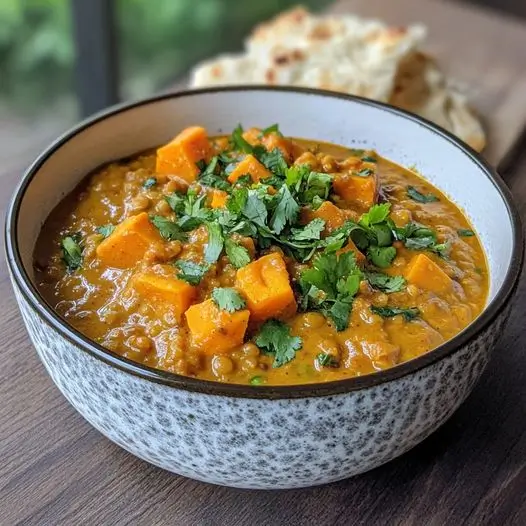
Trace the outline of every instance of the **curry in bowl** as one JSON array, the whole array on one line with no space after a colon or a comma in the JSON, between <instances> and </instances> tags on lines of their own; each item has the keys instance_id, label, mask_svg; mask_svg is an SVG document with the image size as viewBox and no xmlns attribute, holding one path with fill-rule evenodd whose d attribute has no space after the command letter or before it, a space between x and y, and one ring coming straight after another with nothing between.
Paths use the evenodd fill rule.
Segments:
<instances>
[{"instance_id":1,"label":"curry in bowl","mask_svg":"<svg viewBox=\"0 0 526 526\"><path fill-rule=\"evenodd\" d=\"M41 293L60 315L81 332L115 353L155 368L204 379L255 385L302 384L335 380L373 373L424 354L458 334L483 311L488 291L487 263L480 242L465 216L447 197L417 174L380 157L375 151L351 149L336 145L284 137L276 124L265 129L237 127L230 136L211 137L199 126L187 128L160 149L107 165L92 174L52 212L42 229L35 251L35 272Z\"/></svg>"}]
</instances>

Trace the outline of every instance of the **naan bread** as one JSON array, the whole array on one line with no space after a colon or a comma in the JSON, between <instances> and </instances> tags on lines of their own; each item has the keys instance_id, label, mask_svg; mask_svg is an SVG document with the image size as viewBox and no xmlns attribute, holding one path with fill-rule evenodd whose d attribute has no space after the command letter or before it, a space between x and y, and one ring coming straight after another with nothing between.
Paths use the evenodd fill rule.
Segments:
<instances>
[{"instance_id":1,"label":"naan bread","mask_svg":"<svg viewBox=\"0 0 526 526\"><path fill-rule=\"evenodd\" d=\"M295 8L256 28L245 42L245 53L225 55L198 65L192 75L191 86L195 87L216 85L261 84L303 86L326 89L352 94L390 103L423 116L450 130L477 149L482 149L485 141L482 127L460 94L451 90L433 61L418 51L426 36L425 28L419 25L403 28L392 28L377 20L365 20L355 16L320 16L311 14L303 8Z\"/></svg>"}]
</instances>

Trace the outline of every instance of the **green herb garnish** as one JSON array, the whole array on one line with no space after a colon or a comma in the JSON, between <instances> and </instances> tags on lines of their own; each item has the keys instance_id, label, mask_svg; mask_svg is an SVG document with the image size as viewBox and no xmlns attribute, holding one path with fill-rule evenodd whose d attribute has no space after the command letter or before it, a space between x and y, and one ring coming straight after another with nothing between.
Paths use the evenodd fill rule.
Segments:
<instances>
[{"instance_id":1,"label":"green herb garnish","mask_svg":"<svg viewBox=\"0 0 526 526\"><path fill-rule=\"evenodd\" d=\"M158 229L161 236L165 239L172 241L176 240L183 241L187 241L187 235L177 223L169 219L162 216L151 216L150 220L154 226Z\"/></svg>"},{"instance_id":2,"label":"green herb garnish","mask_svg":"<svg viewBox=\"0 0 526 526\"><path fill-rule=\"evenodd\" d=\"M331 354L325 353L319 353L316 358L320 366L325 367L329 367L334 368L339 367L339 363Z\"/></svg>"},{"instance_id":3,"label":"green herb garnish","mask_svg":"<svg viewBox=\"0 0 526 526\"><path fill-rule=\"evenodd\" d=\"M377 163L377 159L371 156L365 156L360 159L364 162Z\"/></svg>"},{"instance_id":4,"label":"green herb garnish","mask_svg":"<svg viewBox=\"0 0 526 526\"><path fill-rule=\"evenodd\" d=\"M262 138L267 135L271 133L275 133L280 136L283 136L279 129L279 125L276 123L267 127L260 131L259 138Z\"/></svg>"},{"instance_id":5,"label":"green herb garnish","mask_svg":"<svg viewBox=\"0 0 526 526\"><path fill-rule=\"evenodd\" d=\"M389 275L377 272L365 272L365 277L366 279L372 287L386 293L391 293L398 292L404 289L406 285L406 280L401 276L389 276Z\"/></svg>"},{"instance_id":6,"label":"green herb garnish","mask_svg":"<svg viewBox=\"0 0 526 526\"><path fill-rule=\"evenodd\" d=\"M234 149L247 153L253 153L253 148L247 140L243 138L243 134L244 130L240 124L233 130L233 131L230 137L230 143Z\"/></svg>"},{"instance_id":7,"label":"green herb garnish","mask_svg":"<svg viewBox=\"0 0 526 526\"><path fill-rule=\"evenodd\" d=\"M97 233L101 234L103 237L105 239L111 235L115 229L115 226L109 224L107 225L101 226L96 228Z\"/></svg>"},{"instance_id":8,"label":"green herb garnish","mask_svg":"<svg viewBox=\"0 0 526 526\"><path fill-rule=\"evenodd\" d=\"M212 292L211 296L213 300L220 310L224 310L230 313L240 310L245 309L246 303L244 299L235 288L215 288Z\"/></svg>"},{"instance_id":9,"label":"green herb garnish","mask_svg":"<svg viewBox=\"0 0 526 526\"><path fill-rule=\"evenodd\" d=\"M459 236L464 237L471 237L475 236L475 232L473 230L469 229L458 229L457 232Z\"/></svg>"},{"instance_id":10,"label":"green herb garnish","mask_svg":"<svg viewBox=\"0 0 526 526\"><path fill-rule=\"evenodd\" d=\"M203 264L199 264L191 261L183 260L177 260L174 264L180 272L177 273L177 278L181 279L194 286L198 286L201 281L210 268L209 265Z\"/></svg>"},{"instance_id":11,"label":"green herb garnish","mask_svg":"<svg viewBox=\"0 0 526 526\"><path fill-rule=\"evenodd\" d=\"M225 240L225 252L231 263L234 267L239 268L243 267L250 263L251 259L248 250L242 245L238 243L228 236Z\"/></svg>"},{"instance_id":12,"label":"green herb garnish","mask_svg":"<svg viewBox=\"0 0 526 526\"><path fill-rule=\"evenodd\" d=\"M259 375L252 377L249 382L252 385L260 385L264 383L265 382L265 378L263 376Z\"/></svg>"},{"instance_id":13,"label":"green herb garnish","mask_svg":"<svg viewBox=\"0 0 526 526\"><path fill-rule=\"evenodd\" d=\"M61 240L62 258L67 268L70 272L79 268L82 264L82 258L81 237L81 233L75 233L65 237Z\"/></svg>"},{"instance_id":14,"label":"green herb garnish","mask_svg":"<svg viewBox=\"0 0 526 526\"><path fill-rule=\"evenodd\" d=\"M427 194L423 194L417 190L414 186L407 186L407 195L413 200L420 203L429 203L439 201L439 198L431 193Z\"/></svg>"},{"instance_id":15,"label":"green herb garnish","mask_svg":"<svg viewBox=\"0 0 526 526\"><path fill-rule=\"evenodd\" d=\"M289 362L295 358L296 352L302 348L302 338L291 335L290 327L282 322L277 320L268 320L262 326L254 341L259 348L265 353L274 355L274 361L272 366L275 368L279 367Z\"/></svg>"},{"instance_id":16,"label":"green herb garnish","mask_svg":"<svg viewBox=\"0 0 526 526\"><path fill-rule=\"evenodd\" d=\"M419 316L420 312L418 308L414 307L409 308L387 307L381 307L371 306L371 311L383 317L393 317L398 315L402 315L405 321L409 321L413 320Z\"/></svg>"},{"instance_id":17,"label":"green herb garnish","mask_svg":"<svg viewBox=\"0 0 526 526\"><path fill-rule=\"evenodd\" d=\"M367 168L363 168L358 171L354 171L353 173L358 176L362 177L366 177L371 175L374 173L372 169Z\"/></svg>"},{"instance_id":18,"label":"green herb garnish","mask_svg":"<svg viewBox=\"0 0 526 526\"><path fill-rule=\"evenodd\" d=\"M205 261L208 263L215 263L219 258L223 249L224 243L224 237L221 226L217 223L207 223L208 236L208 240L205 248L204 255Z\"/></svg>"}]
</instances>

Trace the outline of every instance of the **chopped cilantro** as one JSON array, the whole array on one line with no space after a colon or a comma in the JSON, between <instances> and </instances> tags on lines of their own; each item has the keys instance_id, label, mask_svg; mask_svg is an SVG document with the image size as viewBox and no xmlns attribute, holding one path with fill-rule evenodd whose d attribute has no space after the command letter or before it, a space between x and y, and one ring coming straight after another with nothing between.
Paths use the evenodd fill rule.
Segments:
<instances>
[{"instance_id":1,"label":"chopped cilantro","mask_svg":"<svg viewBox=\"0 0 526 526\"><path fill-rule=\"evenodd\" d=\"M264 383L265 383L265 377L260 375L255 375L257 376L252 377L249 382L252 385L260 385Z\"/></svg>"},{"instance_id":2,"label":"chopped cilantro","mask_svg":"<svg viewBox=\"0 0 526 526\"><path fill-rule=\"evenodd\" d=\"M427 194L423 194L417 190L414 186L407 186L407 195L413 200L420 203L429 203L439 201L439 198L431 193Z\"/></svg>"},{"instance_id":3,"label":"chopped cilantro","mask_svg":"<svg viewBox=\"0 0 526 526\"><path fill-rule=\"evenodd\" d=\"M313 240L318 240L321 238L321 234L325 228L325 221L320 218L315 218L302 228L291 228L292 239L296 241L300 241L304 240L308 241Z\"/></svg>"},{"instance_id":4,"label":"chopped cilantro","mask_svg":"<svg viewBox=\"0 0 526 526\"><path fill-rule=\"evenodd\" d=\"M243 213L247 219L253 222L257 225L265 227L268 214L267 208L264 202L259 198L258 193L254 190L249 190L246 194L245 202L243 208ZM241 200L240 193L238 199Z\"/></svg>"},{"instance_id":5,"label":"chopped cilantro","mask_svg":"<svg viewBox=\"0 0 526 526\"><path fill-rule=\"evenodd\" d=\"M234 267L239 268L243 267L250 263L251 259L248 250L242 245L233 240L230 236L225 239L225 251L227 256Z\"/></svg>"},{"instance_id":6,"label":"chopped cilantro","mask_svg":"<svg viewBox=\"0 0 526 526\"><path fill-rule=\"evenodd\" d=\"M210 163L202 168L199 177L199 181L202 185L227 191L231 188L231 184L226 179L221 169L220 156L215 156L211 159Z\"/></svg>"},{"instance_id":7,"label":"chopped cilantro","mask_svg":"<svg viewBox=\"0 0 526 526\"><path fill-rule=\"evenodd\" d=\"M469 229L458 229L457 232L459 236L464 237L471 237L475 236L475 232L473 230Z\"/></svg>"},{"instance_id":8,"label":"chopped cilantro","mask_svg":"<svg viewBox=\"0 0 526 526\"><path fill-rule=\"evenodd\" d=\"M97 227L96 231L103 236L104 239L108 237L112 234L116 227L110 224L109 224L103 226Z\"/></svg>"},{"instance_id":9,"label":"chopped cilantro","mask_svg":"<svg viewBox=\"0 0 526 526\"><path fill-rule=\"evenodd\" d=\"M286 183L289 187L293 195L299 203L304 205L311 204L316 199L326 200L330 192L333 179L331 175L319 172L311 171L309 165L300 165L298 166L292 166L286 170Z\"/></svg>"},{"instance_id":10,"label":"chopped cilantro","mask_svg":"<svg viewBox=\"0 0 526 526\"><path fill-rule=\"evenodd\" d=\"M233 147L237 150L247 153L253 153L253 147L243 137L243 127L239 124L233 131L230 137L230 142Z\"/></svg>"},{"instance_id":11,"label":"chopped cilantro","mask_svg":"<svg viewBox=\"0 0 526 526\"><path fill-rule=\"evenodd\" d=\"M363 162L377 163L377 159L375 157L369 156L365 156L361 157L361 159Z\"/></svg>"},{"instance_id":12,"label":"chopped cilantro","mask_svg":"<svg viewBox=\"0 0 526 526\"><path fill-rule=\"evenodd\" d=\"M145 189L149 189L157 185L157 179L154 177L150 177L144 181L143 186Z\"/></svg>"},{"instance_id":13,"label":"chopped cilantro","mask_svg":"<svg viewBox=\"0 0 526 526\"><path fill-rule=\"evenodd\" d=\"M347 328L353 300L359 289L362 274L357 265L354 253L350 251L339 255L326 252L316 257L313 261L312 267L303 271L300 277L300 283L303 293L303 305L306 309L309 305L316 310L320 310L334 322L336 329L340 331Z\"/></svg>"},{"instance_id":14,"label":"chopped cilantro","mask_svg":"<svg viewBox=\"0 0 526 526\"><path fill-rule=\"evenodd\" d=\"M302 338L291 335L289 326L280 321L271 319L265 322L262 326L254 341L259 348L265 353L274 355L273 367L277 368L289 362L295 358L295 353L302 348Z\"/></svg>"},{"instance_id":15,"label":"chopped cilantro","mask_svg":"<svg viewBox=\"0 0 526 526\"><path fill-rule=\"evenodd\" d=\"M326 353L319 353L316 358L320 366L325 367L329 367L334 368L339 367L339 363L338 362L333 355Z\"/></svg>"},{"instance_id":16,"label":"chopped cilantro","mask_svg":"<svg viewBox=\"0 0 526 526\"><path fill-rule=\"evenodd\" d=\"M154 226L158 229L161 236L166 239L172 241L176 240L183 241L187 241L187 235L177 223L169 219L162 216L151 216L150 220Z\"/></svg>"},{"instance_id":17,"label":"chopped cilantro","mask_svg":"<svg viewBox=\"0 0 526 526\"><path fill-rule=\"evenodd\" d=\"M205 261L208 263L215 263L219 258L223 249L224 243L224 238L221 226L217 223L207 223L208 236L208 240L205 248L204 255Z\"/></svg>"},{"instance_id":18,"label":"chopped cilantro","mask_svg":"<svg viewBox=\"0 0 526 526\"><path fill-rule=\"evenodd\" d=\"M286 171L288 166L284 158L281 149L276 148L269 152L265 150L261 152L255 151L257 157L260 162L270 171L275 174L279 177L284 177Z\"/></svg>"},{"instance_id":19,"label":"chopped cilantro","mask_svg":"<svg viewBox=\"0 0 526 526\"><path fill-rule=\"evenodd\" d=\"M421 311L416 307L405 308L391 307L381 307L371 306L371 311L376 314L380 315L382 317L393 317L398 315L402 315L405 321L409 321L413 320L419 316Z\"/></svg>"},{"instance_id":20,"label":"chopped cilantro","mask_svg":"<svg viewBox=\"0 0 526 526\"><path fill-rule=\"evenodd\" d=\"M363 214L359 223L367 227L379 224L387 220L390 212L391 204L389 203L385 203L381 204L377 204L372 206L367 213Z\"/></svg>"},{"instance_id":21,"label":"chopped cilantro","mask_svg":"<svg viewBox=\"0 0 526 526\"><path fill-rule=\"evenodd\" d=\"M275 197L277 204L270 221L270 229L277 234L280 234L287 224L291 225L295 223L298 216L300 207L292 195L287 185L283 185Z\"/></svg>"},{"instance_id":22,"label":"chopped cilantro","mask_svg":"<svg viewBox=\"0 0 526 526\"><path fill-rule=\"evenodd\" d=\"M220 310L224 310L230 313L240 310L245 309L246 303L244 299L235 288L215 288L212 292L211 296L213 300L216 304Z\"/></svg>"},{"instance_id":23,"label":"chopped cilantro","mask_svg":"<svg viewBox=\"0 0 526 526\"><path fill-rule=\"evenodd\" d=\"M367 249L367 256L374 265L380 268L386 268L390 266L396 256L396 248L392 246L383 247L372 245Z\"/></svg>"},{"instance_id":24,"label":"chopped cilantro","mask_svg":"<svg viewBox=\"0 0 526 526\"><path fill-rule=\"evenodd\" d=\"M194 286L198 286L202 279L209 269L209 265L204 264L200 264L190 261L183 260L179 260L175 262L175 266L181 271L177 273L177 277L182 280Z\"/></svg>"},{"instance_id":25,"label":"chopped cilantro","mask_svg":"<svg viewBox=\"0 0 526 526\"><path fill-rule=\"evenodd\" d=\"M73 271L79 268L82 264L82 249L80 244L81 240L81 233L75 233L65 237L61 240L62 258L68 270L69 271Z\"/></svg>"},{"instance_id":26,"label":"chopped cilantro","mask_svg":"<svg viewBox=\"0 0 526 526\"><path fill-rule=\"evenodd\" d=\"M366 272L365 277L369 283L372 287L386 293L392 293L401 291L406 285L406 280L401 276L391 276L378 272Z\"/></svg>"},{"instance_id":27,"label":"chopped cilantro","mask_svg":"<svg viewBox=\"0 0 526 526\"><path fill-rule=\"evenodd\" d=\"M259 138L262 138L267 135L271 133L274 133L280 136L282 136L282 134L279 129L279 125L276 123L267 127L260 131Z\"/></svg>"}]
</instances>

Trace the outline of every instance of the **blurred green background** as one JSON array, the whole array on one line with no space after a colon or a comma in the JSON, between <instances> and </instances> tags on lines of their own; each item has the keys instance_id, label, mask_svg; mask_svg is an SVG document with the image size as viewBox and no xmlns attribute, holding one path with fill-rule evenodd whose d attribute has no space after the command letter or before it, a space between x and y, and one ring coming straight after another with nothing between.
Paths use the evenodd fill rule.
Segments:
<instances>
[{"instance_id":1,"label":"blurred green background","mask_svg":"<svg viewBox=\"0 0 526 526\"><path fill-rule=\"evenodd\" d=\"M293 0L240 1L235 0L114 0L116 12L116 38L119 50L120 90L122 100L143 96L163 87L186 72L198 61L220 52L241 49L243 39L255 24L298 2ZM75 58L75 50L69 0L0 0L0 107L8 107L22 116L41 112L57 111L57 106L71 118L75 111L75 103L73 69ZM306 0L302 4L318 9L328 4L328 0Z\"/></svg>"}]
</instances>

